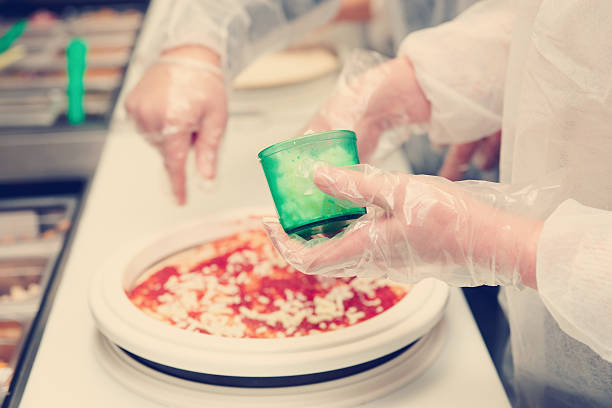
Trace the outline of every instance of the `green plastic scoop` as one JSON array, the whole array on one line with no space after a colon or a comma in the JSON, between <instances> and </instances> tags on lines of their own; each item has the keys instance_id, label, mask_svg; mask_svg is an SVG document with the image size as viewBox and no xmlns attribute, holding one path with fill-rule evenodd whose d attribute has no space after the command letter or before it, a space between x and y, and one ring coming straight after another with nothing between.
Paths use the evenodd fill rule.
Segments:
<instances>
[{"instance_id":1,"label":"green plastic scoop","mask_svg":"<svg viewBox=\"0 0 612 408\"><path fill-rule=\"evenodd\" d=\"M4 52L9 49L14 42L26 31L27 27L27 19L22 19L17 21L13 26L9 28L5 34L0 38L0 54Z\"/></svg>"},{"instance_id":2,"label":"green plastic scoop","mask_svg":"<svg viewBox=\"0 0 612 408\"><path fill-rule=\"evenodd\" d=\"M87 47L85 42L82 38L76 37L71 40L66 50L68 83L67 88L68 105L67 112L67 117L70 124L79 124L83 122L85 118L85 113L83 104L84 98L84 77L86 66L86 61Z\"/></svg>"}]
</instances>

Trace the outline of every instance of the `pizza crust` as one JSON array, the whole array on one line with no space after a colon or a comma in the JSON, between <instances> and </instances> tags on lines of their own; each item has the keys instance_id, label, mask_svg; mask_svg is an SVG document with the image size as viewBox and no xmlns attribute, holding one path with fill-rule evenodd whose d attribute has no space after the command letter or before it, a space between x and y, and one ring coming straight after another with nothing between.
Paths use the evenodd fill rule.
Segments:
<instances>
[{"instance_id":1,"label":"pizza crust","mask_svg":"<svg viewBox=\"0 0 612 408\"><path fill-rule=\"evenodd\" d=\"M325 48L319 47L288 50L263 56L247 67L235 80L233 85L234 89L250 89L276 87L304 82L318 78L337 70L340 64L337 56L331 51Z\"/></svg>"}]
</instances>

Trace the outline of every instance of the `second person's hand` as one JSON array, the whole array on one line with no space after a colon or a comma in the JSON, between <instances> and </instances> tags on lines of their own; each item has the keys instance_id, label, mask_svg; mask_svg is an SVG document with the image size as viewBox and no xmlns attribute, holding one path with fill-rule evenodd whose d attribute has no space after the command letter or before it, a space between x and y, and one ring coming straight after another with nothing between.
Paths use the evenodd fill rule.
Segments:
<instances>
[{"instance_id":1,"label":"second person's hand","mask_svg":"<svg viewBox=\"0 0 612 408\"><path fill-rule=\"evenodd\" d=\"M501 130L491 135L476 141L451 146L445 157L443 165L438 174L452 181L457 181L461 180L471 164L484 171L492 169L499 161L501 141Z\"/></svg>"},{"instance_id":2,"label":"second person's hand","mask_svg":"<svg viewBox=\"0 0 612 408\"><path fill-rule=\"evenodd\" d=\"M186 200L185 166L190 148L194 147L197 169L201 176L207 179L214 179L216 175L217 155L226 126L228 116L226 87L220 67L219 57L205 48L198 46L184 46L164 53L154 64L150 66L134 89L130 92L126 100L127 113L134 118L140 130L149 142L160 151L177 201L181 206Z\"/></svg>"}]
</instances>

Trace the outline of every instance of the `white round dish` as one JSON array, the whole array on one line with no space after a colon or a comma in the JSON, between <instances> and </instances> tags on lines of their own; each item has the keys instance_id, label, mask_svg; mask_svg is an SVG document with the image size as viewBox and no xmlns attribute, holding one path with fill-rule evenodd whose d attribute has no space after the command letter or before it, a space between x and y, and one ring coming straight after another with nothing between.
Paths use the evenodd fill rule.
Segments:
<instances>
[{"instance_id":1,"label":"white round dish","mask_svg":"<svg viewBox=\"0 0 612 408\"><path fill-rule=\"evenodd\" d=\"M138 356L159 364L183 370L225 376L258 377L290 376L325 372L352 366L373 360L405 347L430 331L443 315L449 292L446 284L432 279L421 281L397 304L379 315L353 326L310 336L271 339L229 338L186 331L156 320L148 316L131 303L125 292L148 267L169 255L204 242L227 236L245 229L261 227L259 216L272 214L271 210L240 210L212 216L163 232L159 236L127 246L109 258L95 274L90 290L90 307L98 329L114 344Z\"/></svg>"},{"instance_id":2,"label":"white round dish","mask_svg":"<svg viewBox=\"0 0 612 408\"><path fill-rule=\"evenodd\" d=\"M131 391L149 400L162 405L182 408L211 407L254 408L258 407L273 408L299 407L306 408L335 408L354 407L387 395L412 381L431 365L442 349L446 335L446 321L442 320L416 343L401 355L375 368L352 376L321 383L292 387L270 388L249 388L227 387L192 382L161 373L142 364L131 358L101 334L97 332L94 349L97 359L110 376Z\"/></svg>"}]
</instances>

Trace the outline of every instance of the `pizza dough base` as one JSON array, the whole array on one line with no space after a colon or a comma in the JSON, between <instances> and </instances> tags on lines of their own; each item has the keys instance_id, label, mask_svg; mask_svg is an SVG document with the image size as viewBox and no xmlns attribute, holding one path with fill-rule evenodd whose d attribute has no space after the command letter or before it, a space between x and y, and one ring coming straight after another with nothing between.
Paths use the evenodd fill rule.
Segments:
<instances>
[{"instance_id":1,"label":"pizza dough base","mask_svg":"<svg viewBox=\"0 0 612 408\"><path fill-rule=\"evenodd\" d=\"M304 82L321 77L338 69L340 64L337 56L329 50L324 48L309 48L289 50L262 56L246 68L235 80L233 85L235 89L249 89L275 87Z\"/></svg>"}]
</instances>

